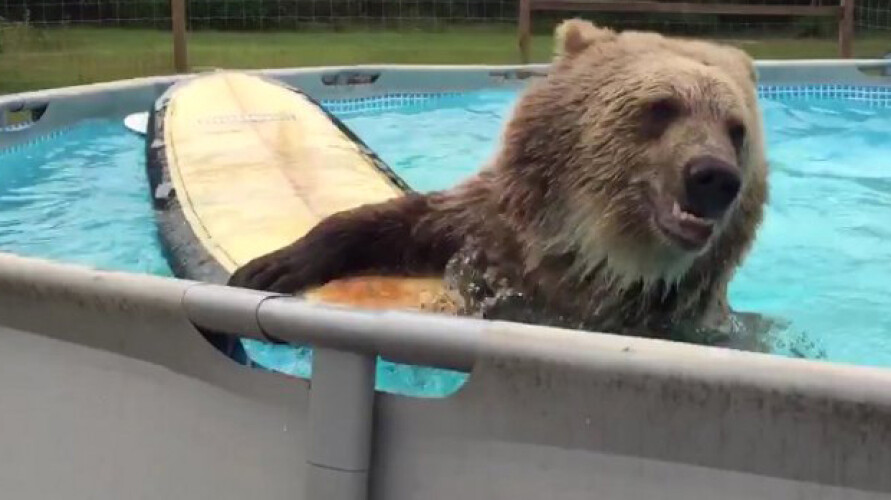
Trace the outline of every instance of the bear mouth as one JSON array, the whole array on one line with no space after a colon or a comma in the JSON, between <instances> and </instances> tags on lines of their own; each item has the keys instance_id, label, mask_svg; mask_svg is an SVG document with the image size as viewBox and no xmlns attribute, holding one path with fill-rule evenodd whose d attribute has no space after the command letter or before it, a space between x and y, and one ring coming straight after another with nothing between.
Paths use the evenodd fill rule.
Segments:
<instances>
[{"instance_id":1,"label":"bear mouth","mask_svg":"<svg viewBox=\"0 0 891 500\"><path fill-rule=\"evenodd\" d=\"M698 251L705 247L714 232L715 226L715 221L697 216L684 209L676 200L665 204L670 204L670 210L667 206L656 207L655 214L656 226L665 237L684 250L693 252Z\"/></svg>"}]
</instances>

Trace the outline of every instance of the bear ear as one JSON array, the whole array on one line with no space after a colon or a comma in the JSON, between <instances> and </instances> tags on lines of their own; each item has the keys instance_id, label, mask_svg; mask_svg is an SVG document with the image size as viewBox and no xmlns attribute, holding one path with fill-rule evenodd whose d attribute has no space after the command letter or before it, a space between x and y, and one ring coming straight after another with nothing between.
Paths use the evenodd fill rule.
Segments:
<instances>
[{"instance_id":1,"label":"bear ear","mask_svg":"<svg viewBox=\"0 0 891 500\"><path fill-rule=\"evenodd\" d=\"M615 38L616 33L609 29L597 27L591 22L579 19L569 19L559 24L555 30L556 46L556 51L558 56L572 56L582 52L587 48L595 43L611 40Z\"/></svg>"}]
</instances>

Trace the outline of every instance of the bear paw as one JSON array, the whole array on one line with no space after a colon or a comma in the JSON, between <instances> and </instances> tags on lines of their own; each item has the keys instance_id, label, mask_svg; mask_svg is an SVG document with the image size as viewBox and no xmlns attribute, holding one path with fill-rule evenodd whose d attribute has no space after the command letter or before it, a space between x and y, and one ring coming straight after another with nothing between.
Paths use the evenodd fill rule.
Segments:
<instances>
[{"instance_id":1,"label":"bear paw","mask_svg":"<svg viewBox=\"0 0 891 500\"><path fill-rule=\"evenodd\" d=\"M302 266L297 263L274 255L270 255L256 259L239 268L233 273L228 282L229 286L280 293L293 294L309 285L306 274Z\"/></svg>"}]
</instances>

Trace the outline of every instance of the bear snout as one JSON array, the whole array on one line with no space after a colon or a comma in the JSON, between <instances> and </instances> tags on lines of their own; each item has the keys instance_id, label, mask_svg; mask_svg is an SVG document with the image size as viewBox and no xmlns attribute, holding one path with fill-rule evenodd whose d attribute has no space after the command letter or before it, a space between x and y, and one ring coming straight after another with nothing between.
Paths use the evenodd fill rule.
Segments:
<instances>
[{"instance_id":1,"label":"bear snout","mask_svg":"<svg viewBox=\"0 0 891 500\"><path fill-rule=\"evenodd\" d=\"M741 176L738 168L728 162L712 156L701 156L689 161L684 170L684 181L686 196L685 210L700 218L715 219L721 217L738 195L741 185Z\"/></svg>"}]
</instances>

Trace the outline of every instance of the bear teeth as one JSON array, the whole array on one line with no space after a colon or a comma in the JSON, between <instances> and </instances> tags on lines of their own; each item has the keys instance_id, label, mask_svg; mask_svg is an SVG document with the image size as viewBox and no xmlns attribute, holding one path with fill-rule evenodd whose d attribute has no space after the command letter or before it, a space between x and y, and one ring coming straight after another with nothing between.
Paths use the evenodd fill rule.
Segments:
<instances>
[{"instance_id":1,"label":"bear teeth","mask_svg":"<svg viewBox=\"0 0 891 500\"><path fill-rule=\"evenodd\" d=\"M705 220L682 209L679 204L675 201L672 208L672 215L677 219L681 221L685 221L694 222L702 224L711 224L711 221Z\"/></svg>"},{"instance_id":2,"label":"bear teeth","mask_svg":"<svg viewBox=\"0 0 891 500\"><path fill-rule=\"evenodd\" d=\"M678 203L675 201L672 208L672 215L677 218L682 218L684 213L681 209Z\"/></svg>"}]
</instances>

